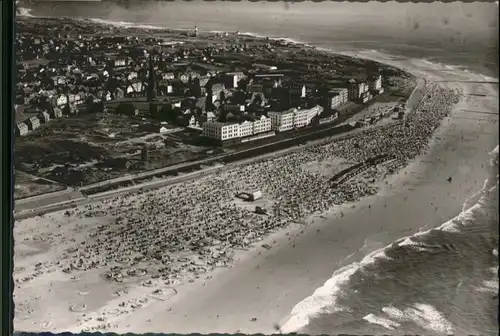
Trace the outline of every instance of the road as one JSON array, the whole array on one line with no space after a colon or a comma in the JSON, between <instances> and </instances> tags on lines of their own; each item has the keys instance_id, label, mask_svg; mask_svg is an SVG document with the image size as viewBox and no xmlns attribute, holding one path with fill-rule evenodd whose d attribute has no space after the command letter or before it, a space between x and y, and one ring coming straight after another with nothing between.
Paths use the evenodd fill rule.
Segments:
<instances>
[{"instance_id":1,"label":"road","mask_svg":"<svg viewBox=\"0 0 500 336\"><path fill-rule=\"evenodd\" d=\"M138 190L148 190L160 188L169 185L183 182L203 176L224 168L249 163L257 159L299 149L317 144L325 141L338 140L364 132L373 132L379 129L390 127L398 123L400 121L391 121L381 125L358 129L308 142L304 145L300 146L295 145L290 148L274 152L266 153L230 163L222 167L211 167L184 175L151 181L123 188L108 191L92 195L84 196L79 190L84 190L114 183L137 179L158 174L190 165L212 163L218 160L222 161L227 154L218 155L210 158L158 169L135 175L128 175L119 178L90 185L78 190L70 189L63 191L47 195L41 195L34 198L27 199L16 202L14 216L15 219L22 219L44 214L98 201L104 199L118 196ZM406 104L407 113L413 111L417 102L422 98L422 91L426 84L426 80L418 78L416 86ZM306 133L297 137L296 139L287 139L278 141L271 144L266 144L237 152L241 153L277 144L308 137L312 135L327 131L331 128Z\"/></svg>"},{"instance_id":2,"label":"road","mask_svg":"<svg viewBox=\"0 0 500 336\"><path fill-rule=\"evenodd\" d=\"M165 186L183 182L198 178L215 172L219 170L239 165L246 164L261 158L301 149L307 147L326 141L336 140L337 141L364 132L370 133L383 128L394 126L398 121L378 126L373 126L368 129L364 128L355 129L349 132L336 135L308 142L303 145L296 146L275 152L266 153L219 166L211 167L205 169L179 176L155 180L127 187L86 196L82 195L78 190L70 194L57 195L56 197L47 197L20 204L16 204L16 210L13 217L18 220L44 214L99 201L107 198L116 197L135 191L157 189ZM317 132L307 133L308 137L312 134L321 132L322 130Z\"/></svg>"}]
</instances>

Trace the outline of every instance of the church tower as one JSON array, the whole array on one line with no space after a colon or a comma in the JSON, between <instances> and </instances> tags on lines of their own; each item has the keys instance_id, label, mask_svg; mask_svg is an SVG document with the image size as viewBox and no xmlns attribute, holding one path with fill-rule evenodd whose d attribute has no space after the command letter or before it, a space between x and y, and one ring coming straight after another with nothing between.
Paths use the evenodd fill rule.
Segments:
<instances>
[{"instance_id":1,"label":"church tower","mask_svg":"<svg viewBox=\"0 0 500 336\"><path fill-rule=\"evenodd\" d=\"M148 87L147 98L149 102L150 102L156 99L156 81L154 71L153 61L153 57L151 53L149 56L149 66Z\"/></svg>"}]
</instances>

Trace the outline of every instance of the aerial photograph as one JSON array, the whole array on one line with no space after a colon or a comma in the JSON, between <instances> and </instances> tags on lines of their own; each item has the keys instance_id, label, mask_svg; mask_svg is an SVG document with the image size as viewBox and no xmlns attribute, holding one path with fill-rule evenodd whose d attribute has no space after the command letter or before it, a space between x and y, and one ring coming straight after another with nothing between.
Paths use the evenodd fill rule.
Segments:
<instances>
[{"instance_id":1,"label":"aerial photograph","mask_svg":"<svg viewBox=\"0 0 500 336\"><path fill-rule=\"evenodd\" d=\"M421 2L200 1L111 0L91 1L49 1L20 0L16 2L13 127L14 215L14 248L13 271L14 330L20 332L158 333L444 335L497 335L499 329L498 100L498 2Z\"/></svg>"}]
</instances>

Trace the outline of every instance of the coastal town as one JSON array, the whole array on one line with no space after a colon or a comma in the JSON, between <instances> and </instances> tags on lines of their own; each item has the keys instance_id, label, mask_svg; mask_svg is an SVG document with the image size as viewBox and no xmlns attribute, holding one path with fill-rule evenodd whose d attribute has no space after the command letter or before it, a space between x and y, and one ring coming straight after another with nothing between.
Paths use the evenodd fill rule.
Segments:
<instances>
[{"instance_id":1,"label":"coastal town","mask_svg":"<svg viewBox=\"0 0 500 336\"><path fill-rule=\"evenodd\" d=\"M273 242L265 240L268 236L291 225L304 226L312 215L317 215L329 209L377 193L383 179L409 163L412 159L426 151L428 141L441 120L447 115L458 100L458 92L431 85L425 89L423 98L404 122L364 131L335 142L326 141L283 154L228 168L202 178L172 185L155 190L134 192L66 210L63 214L50 214L39 217L30 226L37 234L28 236L14 230L19 240L16 256L21 260L15 264L14 280L18 290L39 292L41 286L50 292L47 281L43 287L38 280L55 276L61 287L81 288L65 291L64 298L55 292L44 295L33 301L25 294L16 299L16 321L29 329L28 321L41 321L44 329L65 328L66 324L52 318L40 310L40 306L55 300L67 303L67 323L84 332L114 330L135 312L155 302L167 302L186 284L208 281L213 271L233 266L236 252L253 248L273 249ZM30 257L29 243L50 243L54 248ZM98 286L87 287L86 282L97 278L101 279ZM39 223L49 221L60 228L55 232L51 225L41 227ZM237 198L247 191L251 191L245 201Z\"/></svg>"},{"instance_id":2,"label":"coastal town","mask_svg":"<svg viewBox=\"0 0 500 336\"><path fill-rule=\"evenodd\" d=\"M19 23L18 48L19 70L16 113L16 179L22 174L73 187L131 173L239 151L238 146L266 146L289 133L292 138L340 124L357 125L332 137L324 137L275 152L265 151L244 161L221 165L201 176L146 190L141 187L115 195L113 189L97 201L84 197L59 211L23 219L23 225L15 226L16 256L14 275L17 324L27 331L35 327L50 330L100 331L113 330L136 311L154 302L167 302L187 284L208 281L216 270L233 267L237 253L255 248L273 249L273 241L266 240L270 235L290 226L306 227L313 216L379 192L384 178L398 171L427 150L429 138L458 101L460 92L428 83L421 88L421 98L407 111L404 106L416 85L409 74L372 62L332 54L285 41L218 32L204 36L195 28L184 32L152 31L131 28L126 31L104 25L105 33L96 34L93 22L35 20ZM57 319L41 307L49 306L58 301ZM37 34L43 28L51 27L50 37ZM76 172L87 178L67 179ZM56 281L61 292L52 290ZM90 172L99 179L88 179Z\"/></svg>"},{"instance_id":3,"label":"coastal town","mask_svg":"<svg viewBox=\"0 0 500 336\"><path fill-rule=\"evenodd\" d=\"M4 43L14 59L4 70L8 96L5 119L13 150L3 154L12 174L4 195L8 200L4 232L11 243L2 246L7 266L5 330L13 334L102 334L369 335L490 335L498 331L498 169L499 157L498 134L498 4L362 2L170 1L136 0L62 1L14 0L1 3L4 11L16 14L4 22Z\"/></svg>"},{"instance_id":4,"label":"coastal town","mask_svg":"<svg viewBox=\"0 0 500 336\"><path fill-rule=\"evenodd\" d=\"M140 172L236 151L242 146L263 145L297 133L338 124L380 98L398 101L411 92L412 80L396 70L367 61L362 63L347 57L335 56L308 46L289 43L285 40L262 39L237 33L200 33L196 27L183 33L159 30L146 32L131 28L122 33L112 26L100 34L95 23L82 21L70 24L49 19L20 21L16 42L17 74L15 116L16 150L15 163L20 182L28 175L38 177L45 189L35 187L23 192L20 187L18 199L66 186L78 187L134 172ZM366 116L361 122L372 123L383 114ZM387 115L399 110L396 104L384 108ZM54 181L53 189L47 189L47 181ZM384 95L384 90L398 93ZM39 34L47 27L47 35Z\"/></svg>"}]
</instances>

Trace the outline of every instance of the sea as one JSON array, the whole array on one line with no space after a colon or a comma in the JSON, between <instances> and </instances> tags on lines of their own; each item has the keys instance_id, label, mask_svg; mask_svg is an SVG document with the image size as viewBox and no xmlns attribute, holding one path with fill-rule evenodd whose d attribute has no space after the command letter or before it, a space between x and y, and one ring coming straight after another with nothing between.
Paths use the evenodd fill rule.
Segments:
<instances>
[{"instance_id":1,"label":"sea","mask_svg":"<svg viewBox=\"0 0 500 336\"><path fill-rule=\"evenodd\" d=\"M385 248L368 255L359 263L332 270L333 276L310 297L297 304L291 314L302 318L289 321L282 331L310 334L329 334L336 330L357 334L424 334L465 334L498 335L498 147L491 152L489 170L490 176L482 188L464 203L462 212L437 228L399 239ZM498 78L498 3L425 3L367 2L363 3L335 2L284 2L180 1L168 2L123 0L119 1L46 2L26 3L21 1L19 11L21 16L71 17L124 27L192 29L196 26L202 31L225 31L288 39L339 52L373 50L404 58L423 59L428 62L443 64L483 75L487 78Z\"/></svg>"},{"instance_id":2,"label":"sea","mask_svg":"<svg viewBox=\"0 0 500 336\"><path fill-rule=\"evenodd\" d=\"M291 317L281 329L284 333L293 332L315 335L338 330L348 334L433 335L498 335L498 307L499 279L498 246L499 242L498 199L498 182L499 146L490 153L489 176L482 188L465 202L460 214L439 226L398 240L383 248L366 255L359 263L353 263L335 271L330 279L310 296L299 303L292 309Z\"/></svg>"}]
</instances>

